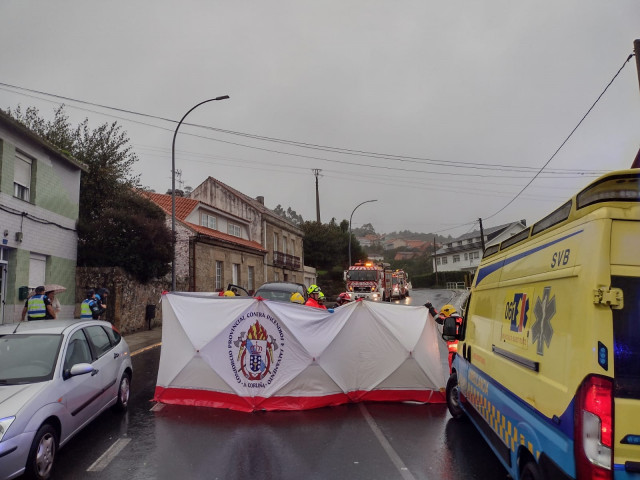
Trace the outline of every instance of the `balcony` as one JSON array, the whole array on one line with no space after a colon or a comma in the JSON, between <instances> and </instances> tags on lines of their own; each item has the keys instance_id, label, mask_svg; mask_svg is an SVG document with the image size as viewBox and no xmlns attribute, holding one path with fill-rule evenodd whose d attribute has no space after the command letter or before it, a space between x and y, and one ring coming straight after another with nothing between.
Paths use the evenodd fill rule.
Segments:
<instances>
[{"instance_id":1,"label":"balcony","mask_svg":"<svg viewBox=\"0 0 640 480\"><path fill-rule=\"evenodd\" d=\"M273 262L274 266L279 267L287 268L293 270L299 270L301 265L300 258L292 255L287 254L282 252L274 251L273 254Z\"/></svg>"}]
</instances>

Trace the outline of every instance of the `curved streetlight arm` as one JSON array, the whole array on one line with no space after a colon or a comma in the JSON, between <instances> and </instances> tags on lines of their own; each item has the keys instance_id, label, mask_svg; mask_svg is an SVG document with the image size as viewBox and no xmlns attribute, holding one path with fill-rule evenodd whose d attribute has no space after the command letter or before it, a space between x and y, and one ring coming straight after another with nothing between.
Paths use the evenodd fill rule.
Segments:
<instances>
[{"instance_id":1,"label":"curved streetlight arm","mask_svg":"<svg viewBox=\"0 0 640 480\"><path fill-rule=\"evenodd\" d=\"M349 224L349 268L351 265L351 224L353 215L355 212L357 208L366 203L375 202L378 200L367 200L357 205L353 210L350 217Z\"/></svg>"},{"instance_id":2,"label":"curved streetlight arm","mask_svg":"<svg viewBox=\"0 0 640 480\"><path fill-rule=\"evenodd\" d=\"M172 291L176 291L176 273L175 269L176 251L175 226L175 143L178 131L185 118L195 109L201 105L209 102L222 100L231 98L227 95L209 99L199 103L186 112L179 122L174 132L172 144L172 220L172 244L173 249L172 260Z\"/></svg>"}]
</instances>

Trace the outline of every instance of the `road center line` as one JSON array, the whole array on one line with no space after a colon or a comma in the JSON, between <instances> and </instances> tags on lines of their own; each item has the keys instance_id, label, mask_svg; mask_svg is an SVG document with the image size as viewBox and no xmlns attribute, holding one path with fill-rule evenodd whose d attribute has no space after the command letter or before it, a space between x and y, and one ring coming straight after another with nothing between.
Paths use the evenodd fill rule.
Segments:
<instances>
[{"instance_id":1,"label":"road center line","mask_svg":"<svg viewBox=\"0 0 640 480\"><path fill-rule=\"evenodd\" d=\"M408 469L403 462L384 435L371 415L366 408L363 403L358 403L359 407L362 414L376 437L392 462L398 470L404 480L415 480L415 478Z\"/></svg>"},{"instance_id":2,"label":"road center line","mask_svg":"<svg viewBox=\"0 0 640 480\"><path fill-rule=\"evenodd\" d=\"M131 440L131 438L120 438L103 453L87 470L87 472L97 472L101 471L109 465L109 464L118 454Z\"/></svg>"}]
</instances>

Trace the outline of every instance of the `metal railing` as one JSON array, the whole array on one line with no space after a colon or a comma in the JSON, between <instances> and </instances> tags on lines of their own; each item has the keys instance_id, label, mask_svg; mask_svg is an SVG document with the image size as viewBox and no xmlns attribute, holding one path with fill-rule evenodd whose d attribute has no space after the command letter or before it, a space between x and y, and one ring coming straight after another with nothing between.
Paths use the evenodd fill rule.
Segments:
<instances>
[{"instance_id":1,"label":"metal railing","mask_svg":"<svg viewBox=\"0 0 640 480\"><path fill-rule=\"evenodd\" d=\"M288 268L296 270L300 269L301 264L300 257L295 256L287 254L282 252L274 251L273 254L273 262L274 266Z\"/></svg>"}]
</instances>

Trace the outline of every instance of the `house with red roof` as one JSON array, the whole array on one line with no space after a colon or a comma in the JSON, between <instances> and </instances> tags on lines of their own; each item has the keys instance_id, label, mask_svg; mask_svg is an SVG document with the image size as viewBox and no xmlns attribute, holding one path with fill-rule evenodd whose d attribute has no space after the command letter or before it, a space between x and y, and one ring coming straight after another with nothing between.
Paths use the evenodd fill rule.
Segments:
<instances>
[{"instance_id":1,"label":"house with red roof","mask_svg":"<svg viewBox=\"0 0 640 480\"><path fill-rule=\"evenodd\" d=\"M306 279L303 258L303 232L295 225L266 208L262 197L254 199L228 186L213 177L209 177L186 197L176 196L176 281L178 290L199 291L218 291L226 288L229 283L241 286L251 293L266 281L289 281L307 284L316 280L313 271ZM147 196L167 213L169 222L171 222L171 195L145 192Z\"/></svg>"}]
</instances>

